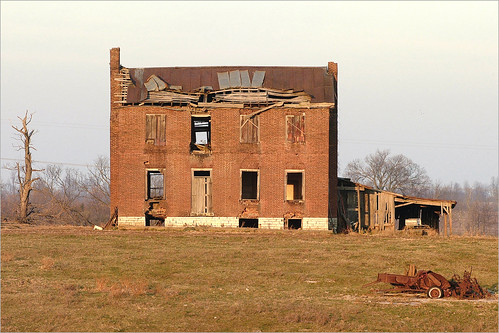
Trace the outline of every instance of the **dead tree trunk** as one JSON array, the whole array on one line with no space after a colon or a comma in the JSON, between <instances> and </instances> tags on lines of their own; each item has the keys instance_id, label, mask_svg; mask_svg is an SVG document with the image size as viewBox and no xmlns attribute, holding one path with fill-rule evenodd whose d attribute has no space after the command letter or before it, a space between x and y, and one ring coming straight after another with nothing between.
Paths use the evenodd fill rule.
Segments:
<instances>
[{"instance_id":1,"label":"dead tree trunk","mask_svg":"<svg viewBox=\"0 0 499 333\"><path fill-rule=\"evenodd\" d=\"M19 186L19 198L20 200L17 215L19 222L24 223L28 223L28 218L32 211L30 210L29 199L30 194L33 188L32 185L38 178L33 178L33 171L39 171L32 168L31 148L32 148L31 138L34 133L34 130L29 130L28 126L33 116L26 111L24 118L18 117L22 123L22 127L20 128L12 126L19 134L19 140L21 141L21 145L19 145L19 150L24 150L24 165L21 165L18 161L16 164L17 175Z\"/></svg>"}]
</instances>

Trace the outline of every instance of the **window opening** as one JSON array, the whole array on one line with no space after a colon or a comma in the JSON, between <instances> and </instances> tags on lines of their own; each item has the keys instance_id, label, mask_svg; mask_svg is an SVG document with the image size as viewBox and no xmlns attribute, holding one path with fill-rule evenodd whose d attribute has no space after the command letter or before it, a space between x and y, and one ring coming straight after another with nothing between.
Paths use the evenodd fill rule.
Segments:
<instances>
[{"instance_id":1,"label":"window opening","mask_svg":"<svg viewBox=\"0 0 499 333\"><path fill-rule=\"evenodd\" d=\"M258 171L242 171L241 176L241 199L258 200Z\"/></svg>"},{"instance_id":2,"label":"window opening","mask_svg":"<svg viewBox=\"0 0 499 333\"><path fill-rule=\"evenodd\" d=\"M208 150L210 149L211 137L211 116L206 116L204 117L191 117L191 151L198 150L196 151Z\"/></svg>"},{"instance_id":3,"label":"window opening","mask_svg":"<svg viewBox=\"0 0 499 333\"><path fill-rule=\"evenodd\" d=\"M150 114L146 114L146 143L154 145L161 146L166 144L166 115Z\"/></svg>"},{"instance_id":4,"label":"window opening","mask_svg":"<svg viewBox=\"0 0 499 333\"><path fill-rule=\"evenodd\" d=\"M293 143L305 143L305 133L304 129L305 113L298 115L286 115L286 119L287 141Z\"/></svg>"},{"instance_id":5,"label":"window opening","mask_svg":"<svg viewBox=\"0 0 499 333\"><path fill-rule=\"evenodd\" d=\"M290 229L301 229L302 227L302 219L288 219L287 228Z\"/></svg>"},{"instance_id":6,"label":"window opening","mask_svg":"<svg viewBox=\"0 0 499 333\"><path fill-rule=\"evenodd\" d=\"M301 172L288 172L287 174L286 191L286 200L290 201L295 200L303 200L303 173Z\"/></svg>"},{"instance_id":7,"label":"window opening","mask_svg":"<svg viewBox=\"0 0 499 333\"><path fill-rule=\"evenodd\" d=\"M242 228L258 228L258 219L239 219L239 227Z\"/></svg>"},{"instance_id":8,"label":"window opening","mask_svg":"<svg viewBox=\"0 0 499 333\"><path fill-rule=\"evenodd\" d=\"M163 199L164 195L164 179L163 174L159 171L154 171L147 171L147 195L148 199Z\"/></svg>"}]
</instances>

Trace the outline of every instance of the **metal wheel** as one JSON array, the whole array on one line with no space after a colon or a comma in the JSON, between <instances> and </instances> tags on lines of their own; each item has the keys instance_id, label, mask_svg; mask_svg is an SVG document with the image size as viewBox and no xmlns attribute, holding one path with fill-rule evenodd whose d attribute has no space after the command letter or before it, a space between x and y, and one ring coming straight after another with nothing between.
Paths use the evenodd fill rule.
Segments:
<instances>
[{"instance_id":1,"label":"metal wheel","mask_svg":"<svg viewBox=\"0 0 499 333\"><path fill-rule=\"evenodd\" d=\"M428 297L431 298L442 298L443 296L443 292L441 288L434 286L430 288L429 288L427 292Z\"/></svg>"}]
</instances>

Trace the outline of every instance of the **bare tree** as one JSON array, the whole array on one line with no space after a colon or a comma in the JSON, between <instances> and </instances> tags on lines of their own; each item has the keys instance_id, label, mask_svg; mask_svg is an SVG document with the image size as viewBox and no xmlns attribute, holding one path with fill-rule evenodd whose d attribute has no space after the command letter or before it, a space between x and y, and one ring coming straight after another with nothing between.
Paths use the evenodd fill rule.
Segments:
<instances>
[{"instance_id":1,"label":"bare tree","mask_svg":"<svg viewBox=\"0 0 499 333\"><path fill-rule=\"evenodd\" d=\"M346 166L345 175L354 181L368 185L377 189L401 193L407 195L422 195L428 188L430 180L426 173L425 169L421 167L410 159L401 154L390 156L390 150L377 150L376 152L365 157L364 160L357 159L352 161Z\"/></svg>"},{"instance_id":2,"label":"bare tree","mask_svg":"<svg viewBox=\"0 0 499 333\"><path fill-rule=\"evenodd\" d=\"M18 146L19 150L24 150L24 165L16 161L14 168L17 172L17 181L19 185L19 205L17 215L19 222L24 223L28 223L29 216L32 212L29 200L31 191L33 190L33 183L40 178L33 178L33 172L42 170L34 170L32 164L31 149L35 149L32 145L32 137L35 132L34 130L30 130L28 127L32 119L32 114L28 114L27 110L23 118L18 117L22 123L21 127L12 126L12 128L18 132L18 140L22 143Z\"/></svg>"},{"instance_id":3,"label":"bare tree","mask_svg":"<svg viewBox=\"0 0 499 333\"><path fill-rule=\"evenodd\" d=\"M10 176L5 183L2 178L0 194L1 198L1 212L2 220L11 220L16 218L16 212L18 208L19 204L18 193L18 188L16 178L16 174L15 170L11 170Z\"/></svg>"},{"instance_id":4,"label":"bare tree","mask_svg":"<svg viewBox=\"0 0 499 333\"><path fill-rule=\"evenodd\" d=\"M94 162L93 166L88 169L88 173L87 177L81 179L80 185L83 190L91 199L91 200L100 205L109 208L110 198L110 170L109 159L103 156L99 156Z\"/></svg>"},{"instance_id":5,"label":"bare tree","mask_svg":"<svg viewBox=\"0 0 499 333\"><path fill-rule=\"evenodd\" d=\"M85 224L95 225L105 223L109 218L109 160L103 157L99 157L89 169L87 173L83 173L71 168L63 168L57 165L48 165L45 171L41 177L36 188L38 206L38 216L46 222L60 224L84 225Z\"/></svg>"},{"instance_id":6,"label":"bare tree","mask_svg":"<svg viewBox=\"0 0 499 333\"><path fill-rule=\"evenodd\" d=\"M50 218L60 222L70 223L80 225L87 222L83 212L81 201L84 192L80 186L81 175L78 171L70 168L63 170L60 166L54 165L48 165L37 187L37 191L41 193L46 197L45 201L40 210L40 215L46 218Z\"/></svg>"}]
</instances>

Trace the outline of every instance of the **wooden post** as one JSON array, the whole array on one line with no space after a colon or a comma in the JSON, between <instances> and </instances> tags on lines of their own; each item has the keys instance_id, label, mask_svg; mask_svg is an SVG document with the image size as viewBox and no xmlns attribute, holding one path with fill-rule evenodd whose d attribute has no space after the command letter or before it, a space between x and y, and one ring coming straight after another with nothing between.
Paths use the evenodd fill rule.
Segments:
<instances>
[{"instance_id":1,"label":"wooden post","mask_svg":"<svg viewBox=\"0 0 499 333\"><path fill-rule=\"evenodd\" d=\"M452 235L452 203L449 207L448 212L449 210L449 221L450 231L450 235Z\"/></svg>"},{"instance_id":2,"label":"wooden post","mask_svg":"<svg viewBox=\"0 0 499 333\"><path fill-rule=\"evenodd\" d=\"M444 208L444 237L447 237L447 213Z\"/></svg>"},{"instance_id":3,"label":"wooden post","mask_svg":"<svg viewBox=\"0 0 499 333\"><path fill-rule=\"evenodd\" d=\"M360 208L361 210L360 194L360 190L358 186L356 186L357 197L357 201L358 219L358 231L360 234L361 226L361 213Z\"/></svg>"}]
</instances>

